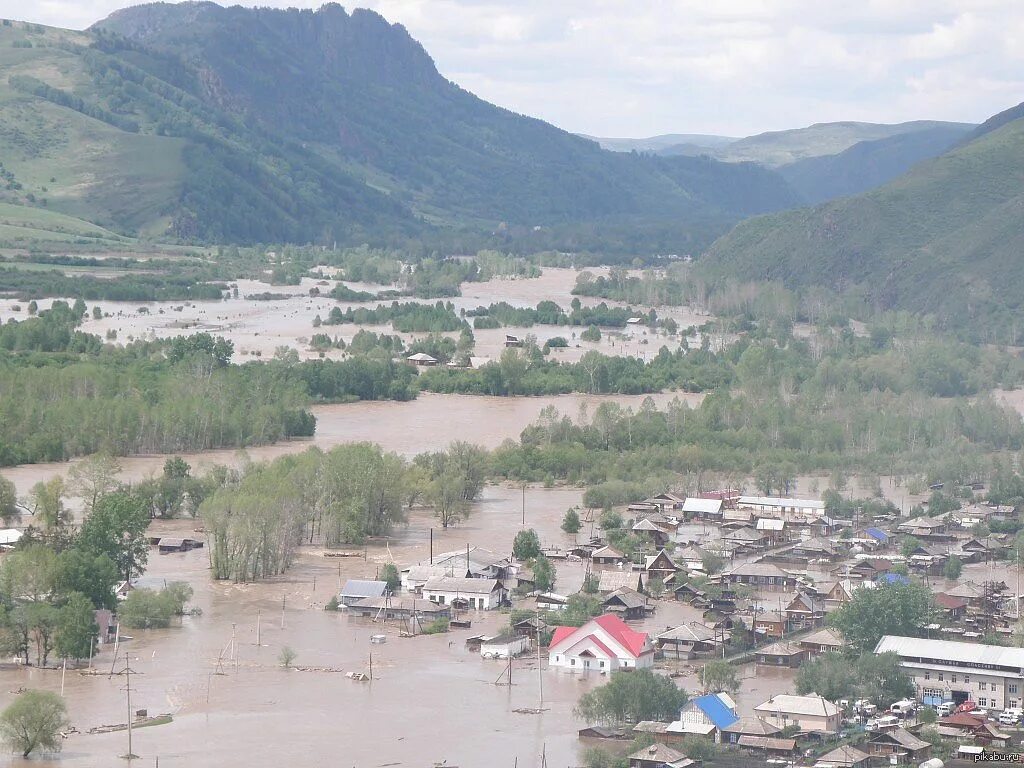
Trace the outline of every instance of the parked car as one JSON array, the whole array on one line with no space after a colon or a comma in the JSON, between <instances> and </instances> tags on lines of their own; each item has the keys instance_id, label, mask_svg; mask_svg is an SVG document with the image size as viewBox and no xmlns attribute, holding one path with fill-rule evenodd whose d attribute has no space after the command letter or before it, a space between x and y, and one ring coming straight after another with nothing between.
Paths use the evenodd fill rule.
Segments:
<instances>
[{"instance_id":1,"label":"parked car","mask_svg":"<svg viewBox=\"0 0 1024 768\"><path fill-rule=\"evenodd\" d=\"M888 727L893 727L899 725L900 719L892 715L885 715L868 721L867 720L866 727L868 731L879 730Z\"/></svg>"},{"instance_id":2,"label":"parked car","mask_svg":"<svg viewBox=\"0 0 1024 768\"><path fill-rule=\"evenodd\" d=\"M946 717L952 714L956 708L955 702L951 701L944 701L935 707L936 714L940 717Z\"/></svg>"},{"instance_id":3,"label":"parked car","mask_svg":"<svg viewBox=\"0 0 1024 768\"><path fill-rule=\"evenodd\" d=\"M1008 708L999 714L998 721L1000 724L1009 726L1018 724L1022 715L1022 710L1018 708Z\"/></svg>"}]
</instances>

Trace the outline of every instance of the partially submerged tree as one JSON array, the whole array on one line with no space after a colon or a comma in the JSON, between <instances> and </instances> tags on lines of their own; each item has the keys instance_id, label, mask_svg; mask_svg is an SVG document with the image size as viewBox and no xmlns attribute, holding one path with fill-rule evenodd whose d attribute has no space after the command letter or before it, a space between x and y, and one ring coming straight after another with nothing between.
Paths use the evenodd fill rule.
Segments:
<instances>
[{"instance_id":1,"label":"partially submerged tree","mask_svg":"<svg viewBox=\"0 0 1024 768\"><path fill-rule=\"evenodd\" d=\"M676 686L672 679L654 673L647 668L625 672L619 671L613 672L608 683L590 691L580 698L574 711L579 718L588 722L600 722L614 724L634 723L644 720L666 721L675 719L688 698L687 693Z\"/></svg>"},{"instance_id":2,"label":"partially submerged tree","mask_svg":"<svg viewBox=\"0 0 1024 768\"><path fill-rule=\"evenodd\" d=\"M20 752L23 758L28 758L30 754L38 749L57 752L62 748L61 731L68 726L65 702L55 693L39 690L30 690L23 693L0 714L0 736L14 750Z\"/></svg>"}]
</instances>

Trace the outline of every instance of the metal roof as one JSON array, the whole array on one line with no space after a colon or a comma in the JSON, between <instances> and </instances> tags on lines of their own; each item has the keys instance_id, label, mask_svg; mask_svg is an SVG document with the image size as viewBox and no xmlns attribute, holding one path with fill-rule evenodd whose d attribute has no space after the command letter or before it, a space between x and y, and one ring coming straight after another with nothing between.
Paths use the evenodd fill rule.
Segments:
<instances>
[{"instance_id":1,"label":"metal roof","mask_svg":"<svg viewBox=\"0 0 1024 768\"><path fill-rule=\"evenodd\" d=\"M489 594L499 588L499 581L492 579L462 578L451 577L433 578L422 587L424 591L444 592L448 593Z\"/></svg>"},{"instance_id":2,"label":"metal roof","mask_svg":"<svg viewBox=\"0 0 1024 768\"><path fill-rule=\"evenodd\" d=\"M683 504L682 511L686 512L708 514L714 514L721 511L724 502L720 499L708 499L693 497L688 497Z\"/></svg>"},{"instance_id":3,"label":"metal roof","mask_svg":"<svg viewBox=\"0 0 1024 768\"><path fill-rule=\"evenodd\" d=\"M739 497L738 503L741 505L758 506L765 506L806 509L824 509L826 504L821 500L763 496L744 496Z\"/></svg>"},{"instance_id":4,"label":"metal roof","mask_svg":"<svg viewBox=\"0 0 1024 768\"><path fill-rule=\"evenodd\" d=\"M820 695L810 694L805 696L782 694L774 696L767 701L755 707L753 711L783 712L789 714L812 716L833 716L839 714L840 710L837 706Z\"/></svg>"},{"instance_id":5,"label":"metal roof","mask_svg":"<svg viewBox=\"0 0 1024 768\"><path fill-rule=\"evenodd\" d=\"M692 700L693 705L700 709L712 722L718 728L724 728L738 721L739 717L718 694L708 694L696 698Z\"/></svg>"},{"instance_id":6,"label":"metal roof","mask_svg":"<svg viewBox=\"0 0 1024 768\"><path fill-rule=\"evenodd\" d=\"M901 658L925 658L941 660L947 663L967 663L988 664L997 666L1024 669L1024 648L1006 647L973 643L886 635L881 638L875 649L876 654L891 652L897 653Z\"/></svg>"},{"instance_id":7,"label":"metal roof","mask_svg":"<svg viewBox=\"0 0 1024 768\"><path fill-rule=\"evenodd\" d=\"M358 597L362 598L371 597L378 597L384 594L387 589L387 582L383 581L365 580L348 580L338 595L345 597Z\"/></svg>"}]
</instances>

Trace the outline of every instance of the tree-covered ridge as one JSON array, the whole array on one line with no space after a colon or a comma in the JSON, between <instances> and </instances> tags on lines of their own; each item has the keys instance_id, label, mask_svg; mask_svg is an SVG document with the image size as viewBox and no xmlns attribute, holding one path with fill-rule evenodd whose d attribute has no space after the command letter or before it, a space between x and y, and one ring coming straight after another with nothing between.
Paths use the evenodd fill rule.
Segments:
<instances>
[{"instance_id":1,"label":"tree-covered ridge","mask_svg":"<svg viewBox=\"0 0 1024 768\"><path fill-rule=\"evenodd\" d=\"M608 240L610 250L623 250L647 239L645 250L693 251L741 216L797 204L797 198L777 174L750 164L727 164L704 158L657 158L614 153L542 122L492 106L446 80L407 31L366 10L349 14L334 4L315 11L227 8L202 3L146 6L123 10L84 34L15 24L0 30L0 60L12 78L0 86L0 121L30 137L30 145L0 143L5 168L22 188L10 200L69 213L122 231L219 242L404 242L419 235L434 238L455 252L518 239L521 248L578 247ZM14 105L35 110L40 119L28 133ZM102 143L106 151L70 158L80 143ZM93 179L88 197L79 190L85 179ZM31 44L23 48L8 45L22 39Z\"/></svg>"},{"instance_id":2,"label":"tree-covered ridge","mask_svg":"<svg viewBox=\"0 0 1024 768\"><path fill-rule=\"evenodd\" d=\"M934 159L919 164L903 176L871 192L818 206L749 220L715 243L701 263L711 279L729 276L758 281L777 280L793 288L823 286L845 294L875 310L900 309L933 316L937 325L987 342L1018 343L1023 312L1024 276L1018 259L1024 250L1024 219L1018 214L1024 200L1019 180L1024 170L1024 118L995 122L975 138Z\"/></svg>"}]
</instances>

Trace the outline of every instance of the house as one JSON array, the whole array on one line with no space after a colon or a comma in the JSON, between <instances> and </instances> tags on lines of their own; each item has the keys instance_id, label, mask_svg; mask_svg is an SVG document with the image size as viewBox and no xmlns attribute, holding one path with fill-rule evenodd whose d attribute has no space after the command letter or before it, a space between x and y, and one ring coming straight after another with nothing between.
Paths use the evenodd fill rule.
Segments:
<instances>
[{"instance_id":1,"label":"house","mask_svg":"<svg viewBox=\"0 0 1024 768\"><path fill-rule=\"evenodd\" d=\"M871 758L868 754L850 745L843 745L821 756L815 763L813 768L868 768Z\"/></svg>"},{"instance_id":2,"label":"house","mask_svg":"<svg viewBox=\"0 0 1024 768\"><path fill-rule=\"evenodd\" d=\"M688 497L682 505L682 511L687 519L699 518L705 520L721 520L723 515L723 501L720 499L709 499L693 497Z\"/></svg>"},{"instance_id":3,"label":"house","mask_svg":"<svg viewBox=\"0 0 1024 768\"><path fill-rule=\"evenodd\" d=\"M549 648L549 665L587 671L591 669L605 671L651 667L654 660L654 648L647 634L630 629L617 615L604 614L579 627L556 627Z\"/></svg>"},{"instance_id":4,"label":"house","mask_svg":"<svg viewBox=\"0 0 1024 768\"><path fill-rule=\"evenodd\" d=\"M450 567L439 565L417 565L404 568L400 573L402 590L412 593L420 593L424 584L433 579L449 576L459 576L464 577L468 576L468 572L464 570L457 574Z\"/></svg>"},{"instance_id":5,"label":"house","mask_svg":"<svg viewBox=\"0 0 1024 768\"><path fill-rule=\"evenodd\" d=\"M897 532L923 540L948 540L952 538L946 532L947 526L946 522L940 519L921 516L905 522L897 526Z\"/></svg>"},{"instance_id":6,"label":"house","mask_svg":"<svg viewBox=\"0 0 1024 768\"><path fill-rule=\"evenodd\" d=\"M689 768L698 764L671 747L660 743L656 743L648 747L645 747L627 756L629 768Z\"/></svg>"},{"instance_id":7,"label":"house","mask_svg":"<svg viewBox=\"0 0 1024 768\"><path fill-rule=\"evenodd\" d=\"M892 571L894 564L889 560L881 558L864 558L851 565L845 565L833 570L833 573L845 575L847 579L856 578L871 581L875 580L882 575Z\"/></svg>"},{"instance_id":8,"label":"house","mask_svg":"<svg viewBox=\"0 0 1024 768\"><path fill-rule=\"evenodd\" d=\"M825 511L825 505L823 501L814 499L803 499L765 496L749 496L741 495L737 503L737 507L778 515L782 517L805 516L819 515Z\"/></svg>"},{"instance_id":9,"label":"house","mask_svg":"<svg viewBox=\"0 0 1024 768\"><path fill-rule=\"evenodd\" d=\"M831 561L837 559L839 555L839 551L836 545L824 538L818 537L812 537L798 542L786 550L784 554L793 558L808 561Z\"/></svg>"},{"instance_id":10,"label":"house","mask_svg":"<svg viewBox=\"0 0 1024 768\"><path fill-rule=\"evenodd\" d=\"M873 732L866 745L868 753L872 756L877 756L885 760L890 764L912 763L916 765L930 757L931 745L900 727Z\"/></svg>"},{"instance_id":11,"label":"house","mask_svg":"<svg viewBox=\"0 0 1024 768\"><path fill-rule=\"evenodd\" d=\"M688 583L684 583L677 586L673 590L676 600L692 603L704 602L707 596L705 592Z\"/></svg>"},{"instance_id":12,"label":"house","mask_svg":"<svg viewBox=\"0 0 1024 768\"><path fill-rule=\"evenodd\" d=\"M737 743L741 737L769 737L779 733L781 728L757 717L742 717L733 723L721 729L723 743Z\"/></svg>"},{"instance_id":13,"label":"house","mask_svg":"<svg viewBox=\"0 0 1024 768\"><path fill-rule=\"evenodd\" d=\"M796 667L808 659L809 653L800 643L779 641L756 650L756 663L761 665L774 666Z\"/></svg>"},{"instance_id":14,"label":"house","mask_svg":"<svg viewBox=\"0 0 1024 768\"><path fill-rule=\"evenodd\" d=\"M406 356L406 360L417 366L428 367L438 365L438 359L426 353L421 352Z\"/></svg>"},{"instance_id":15,"label":"house","mask_svg":"<svg viewBox=\"0 0 1024 768\"><path fill-rule=\"evenodd\" d=\"M762 533L764 539L771 546L775 545L787 539L786 524L785 520L778 518L758 517L755 527L755 530Z\"/></svg>"},{"instance_id":16,"label":"house","mask_svg":"<svg viewBox=\"0 0 1024 768\"><path fill-rule=\"evenodd\" d=\"M338 594L338 602L347 607L366 598L376 598L383 597L387 592L387 582L370 580L355 580L349 579Z\"/></svg>"},{"instance_id":17,"label":"house","mask_svg":"<svg viewBox=\"0 0 1024 768\"><path fill-rule=\"evenodd\" d=\"M623 740L631 738L630 734L623 728L611 728L600 726L592 726L578 730L578 738L601 739L608 739Z\"/></svg>"},{"instance_id":18,"label":"house","mask_svg":"<svg viewBox=\"0 0 1024 768\"><path fill-rule=\"evenodd\" d=\"M17 529L9 528L4 529L0 529L0 548L5 549L11 549L18 543L23 536L23 532Z\"/></svg>"},{"instance_id":19,"label":"house","mask_svg":"<svg viewBox=\"0 0 1024 768\"><path fill-rule=\"evenodd\" d=\"M608 613L613 613L624 619L642 619L646 614L649 608L647 598L635 590L628 587L620 587L607 595L602 603L603 610Z\"/></svg>"},{"instance_id":20,"label":"house","mask_svg":"<svg viewBox=\"0 0 1024 768\"><path fill-rule=\"evenodd\" d=\"M513 630L518 634L527 637L536 638L538 634L546 631L548 627L547 623L540 618L531 616L520 620L516 622L512 625Z\"/></svg>"},{"instance_id":21,"label":"house","mask_svg":"<svg viewBox=\"0 0 1024 768\"><path fill-rule=\"evenodd\" d=\"M751 628L754 633L762 637L771 638L782 638L785 633L785 619L778 612L764 611L759 611L751 621Z\"/></svg>"},{"instance_id":22,"label":"house","mask_svg":"<svg viewBox=\"0 0 1024 768\"><path fill-rule=\"evenodd\" d=\"M832 517L824 515L814 515L807 519L806 524L812 536L819 537L828 537L833 535L843 526L842 522Z\"/></svg>"},{"instance_id":23,"label":"house","mask_svg":"<svg viewBox=\"0 0 1024 768\"><path fill-rule=\"evenodd\" d=\"M957 621L964 617L966 613L968 602L965 598L953 596L945 593L938 593L934 595L934 602L936 607L943 612L947 619L953 621Z\"/></svg>"},{"instance_id":24,"label":"house","mask_svg":"<svg viewBox=\"0 0 1024 768\"><path fill-rule=\"evenodd\" d=\"M690 659L699 654L707 654L713 652L721 643L724 638L722 633L698 622L691 622L668 630L656 636L655 645L661 652L663 656L679 659Z\"/></svg>"},{"instance_id":25,"label":"house","mask_svg":"<svg viewBox=\"0 0 1024 768\"><path fill-rule=\"evenodd\" d=\"M891 537L887 532L877 527L866 527L863 532L865 536L876 541L878 546L881 547L887 546Z\"/></svg>"},{"instance_id":26,"label":"house","mask_svg":"<svg viewBox=\"0 0 1024 768\"><path fill-rule=\"evenodd\" d=\"M958 713L939 719L937 728L939 735L945 738L961 741L969 740L985 745L994 743L1000 746L1007 744L1010 737L988 722L984 718L966 713Z\"/></svg>"},{"instance_id":27,"label":"house","mask_svg":"<svg viewBox=\"0 0 1024 768\"><path fill-rule=\"evenodd\" d=\"M446 605L439 605L423 599L412 598L378 597L359 600L348 607L348 613L364 617L405 620L410 622L413 628L441 619L451 618L451 608Z\"/></svg>"},{"instance_id":28,"label":"house","mask_svg":"<svg viewBox=\"0 0 1024 768\"><path fill-rule=\"evenodd\" d=\"M645 500L645 503L655 505L663 512L670 510L685 510L685 504L688 500L669 492L665 492Z\"/></svg>"},{"instance_id":29,"label":"house","mask_svg":"<svg viewBox=\"0 0 1024 768\"><path fill-rule=\"evenodd\" d=\"M812 656L819 655L825 653L834 652L842 650L846 645L845 641L842 636L837 630L830 628L824 628L804 637L800 641L800 645Z\"/></svg>"},{"instance_id":30,"label":"house","mask_svg":"<svg viewBox=\"0 0 1024 768\"><path fill-rule=\"evenodd\" d=\"M448 576L461 576L486 579L494 579L503 580L512 575L514 568L509 557L500 555L479 547L470 547L435 556L431 565L438 566L443 566L450 570Z\"/></svg>"},{"instance_id":31,"label":"house","mask_svg":"<svg viewBox=\"0 0 1024 768\"><path fill-rule=\"evenodd\" d=\"M644 518L635 523L632 527L632 531L642 538L652 543L657 547L663 547L670 540L670 536L669 532L648 518Z\"/></svg>"},{"instance_id":32,"label":"house","mask_svg":"<svg viewBox=\"0 0 1024 768\"><path fill-rule=\"evenodd\" d=\"M613 570L607 570L600 573L598 588L599 592L611 592L626 587L634 590L638 592L642 592L645 584L643 573L638 571L624 570L619 571Z\"/></svg>"},{"instance_id":33,"label":"house","mask_svg":"<svg viewBox=\"0 0 1024 768\"><path fill-rule=\"evenodd\" d=\"M689 700L681 709L679 720L671 724L667 730L671 732L709 737L718 744L723 740L721 730L739 720L736 710L736 704L728 694L720 692L707 694Z\"/></svg>"},{"instance_id":34,"label":"house","mask_svg":"<svg viewBox=\"0 0 1024 768\"><path fill-rule=\"evenodd\" d=\"M951 700L959 704L969 700L986 709L997 709L1021 707L1024 700L1024 648L1006 647L974 643L886 635L881 638L875 648L875 653L893 652L899 656L903 667L912 678L922 703L933 706L944 701Z\"/></svg>"},{"instance_id":35,"label":"house","mask_svg":"<svg viewBox=\"0 0 1024 768\"><path fill-rule=\"evenodd\" d=\"M97 640L100 645L115 641L117 632L117 622L112 611L106 608L94 610L94 620L97 626L98 630Z\"/></svg>"},{"instance_id":36,"label":"house","mask_svg":"<svg viewBox=\"0 0 1024 768\"><path fill-rule=\"evenodd\" d=\"M745 735L738 738L736 744L750 752L755 752L762 755L768 754L791 757L796 749L796 740L783 738Z\"/></svg>"},{"instance_id":37,"label":"house","mask_svg":"<svg viewBox=\"0 0 1024 768\"><path fill-rule=\"evenodd\" d=\"M524 343L519 337L509 334L505 334L505 340L504 345L506 348L515 347L522 347Z\"/></svg>"},{"instance_id":38,"label":"house","mask_svg":"<svg viewBox=\"0 0 1024 768\"><path fill-rule=\"evenodd\" d=\"M665 580L681 570L667 553L663 548L662 550L655 555L645 557L644 570L647 575L648 583L653 579L660 579L663 584Z\"/></svg>"},{"instance_id":39,"label":"house","mask_svg":"<svg viewBox=\"0 0 1024 768\"><path fill-rule=\"evenodd\" d=\"M628 558L617 550L610 546L604 546L592 552L591 557L592 564L601 565L616 565L628 562Z\"/></svg>"},{"instance_id":40,"label":"house","mask_svg":"<svg viewBox=\"0 0 1024 768\"><path fill-rule=\"evenodd\" d=\"M705 555L704 551L695 545L690 545L675 552L674 561L683 568L689 571L703 571L704 567L704 559Z\"/></svg>"},{"instance_id":41,"label":"house","mask_svg":"<svg viewBox=\"0 0 1024 768\"><path fill-rule=\"evenodd\" d=\"M741 564L730 569L723 574L723 582L729 584L744 584L754 588L775 591L793 591L797 585L796 578L773 564L757 562Z\"/></svg>"},{"instance_id":42,"label":"house","mask_svg":"<svg viewBox=\"0 0 1024 768\"><path fill-rule=\"evenodd\" d=\"M161 537L157 544L159 554L165 554L187 552L193 549L203 548L204 542L198 539L177 537Z\"/></svg>"},{"instance_id":43,"label":"house","mask_svg":"<svg viewBox=\"0 0 1024 768\"><path fill-rule=\"evenodd\" d=\"M755 715L783 729L792 725L798 725L801 731L835 733L840 729L841 711L837 705L814 693L805 696L784 694L778 694L754 708Z\"/></svg>"},{"instance_id":44,"label":"house","mask_svg":"<svg viewBox=\"0 0 1024 768\"><path fill-rule=\"evenodd\" d=\"M480 655L486 659L508 659L513 658L527 651L530 646L530 638L517 634L506 633L498 636L486 639L480 645Z\"/></svg>"},{"instance_id":45,"label":"house","mask_svg":"<svg viewBox=\"0 0 1024 768\"><path fill-rule=\"evenodd\" d=\"M784 609L783 616L790 630L799 630L820 627L824 623L826 608L824 601L801 592L796 594Z\"/></svg>"},{"instance_id":46,"label":"house","mask_svg":"<svg viewBox=\"0 0 1024 768\"><path fill-rule=\"evenodd\" d=\"M546 592L536 594L536 602L538 610L553 611L558 611L565 610L568 602L568 597L556 593Z\"/></svg>"},{"instance_id":47,"label":"house","mask_svg":"<svg viewBox=\"0 0 1024 768\"><path fill-rule=\"evenodd\" d=\"M723 528L721 532L721 537L722 541L732 544L738 547L745 548L752 551L763 547L767 545L768 538L765 532L757 530L751 527L745 526L729 530Z\"/></svg>"},{"instance_id":48,"label":"house","mask_svg":"<svg viewBox=\"0 0 1024 768\"><path fill-rule=\"evenodd\" d=\"M443 577L433 579L425 584L422 589L423 598L441 605L450 605L455 609L465 608L487 610L498 609L507 599L507 592L500 581L493 579Z\"/></svg>"},{"instance_id":49,"label":"house","mask_svg":"<svg viewBox=\"0 0 1024 768\"><path fill-rule=\"evenodd\" d=\"M749 510L743 509L726 509L722 512L721 521L723 528L752 527L755 521L754 513Z\"/></svg>"}]
</instances>

